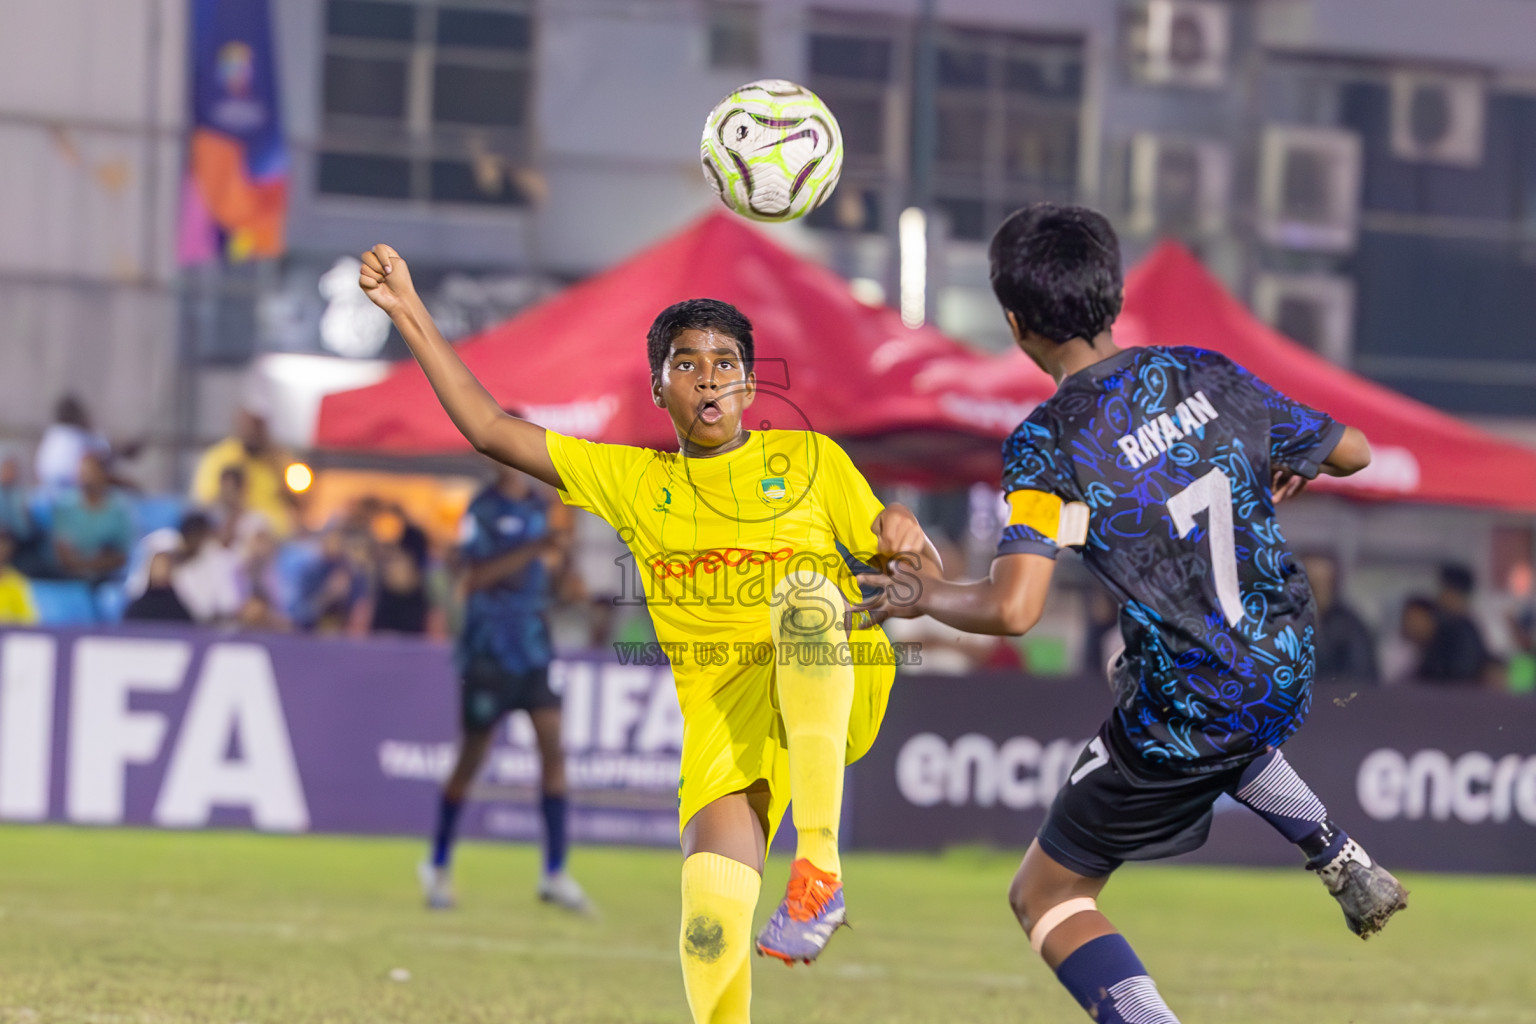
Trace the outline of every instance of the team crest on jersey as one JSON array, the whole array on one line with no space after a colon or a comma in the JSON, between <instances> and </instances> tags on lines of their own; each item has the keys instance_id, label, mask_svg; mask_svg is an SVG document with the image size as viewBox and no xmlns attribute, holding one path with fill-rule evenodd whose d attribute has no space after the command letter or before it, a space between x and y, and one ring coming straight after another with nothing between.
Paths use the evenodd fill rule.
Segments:
<instances>
[{"instance_id":1,"label":"team crest on jersey","mask_svg":"<svg viewBox=\"0 0 1536 1024\"><path fill-rule=\"evenodd\" d=\"M765 503L774 507L785 505L790 500L791 496L786 480L782 477L772 477L760 480L760 496Z\"/></svg>"}]
</instances>

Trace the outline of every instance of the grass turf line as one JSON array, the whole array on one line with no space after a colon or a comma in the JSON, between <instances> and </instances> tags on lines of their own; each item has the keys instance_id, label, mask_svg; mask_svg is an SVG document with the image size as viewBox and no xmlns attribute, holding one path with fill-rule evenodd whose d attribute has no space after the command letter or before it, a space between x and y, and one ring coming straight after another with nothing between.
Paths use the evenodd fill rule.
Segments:
<instances>
[{"instance_id":1,"label":"grass turf line","mask_svg":"<svg viewBox=\"0 0 1536 1024\"><path fill-rule=\"evenodd\" d=\"M396 1022L674 1022L688 1019L676 959L679 858L672 851L578 847L571 866L603 911L597 921L575 918L534 901L538 851L530 847L466 843L457 858L461 909L431 915L420 906L413 870L425 844L413 841L0 826L0 1023L160 1024L164 1022L392 1024ZM1536 1022L1529 923L1536 918L1536 879L1411 876L1412 907L1369 944L1349 935L1332 900L1306 872L1131 866L1107 888L1101 905L1129 936L1185 1024L1260 1020L1277 1024L1434 1024L1464 1021ZM941 857L852 853L845 857L851 922L813 969L755 960L755 1020L820 1022L961 1020L1015 1024L1087 1020L1028 949L1003 900L1016 855L959 850ZM759 924L782 893L788 864L775 861L765 880ZM411 972L408 982L390 979L396 967Z\"/></svg>"}]
</instances>

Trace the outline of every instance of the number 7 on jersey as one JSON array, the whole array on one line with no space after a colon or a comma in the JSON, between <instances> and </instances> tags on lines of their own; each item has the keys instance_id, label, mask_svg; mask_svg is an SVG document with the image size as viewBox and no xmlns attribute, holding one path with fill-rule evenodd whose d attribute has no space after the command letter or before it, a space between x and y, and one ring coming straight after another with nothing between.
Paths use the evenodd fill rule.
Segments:
<instances>
[{"instance_id":1,"label":"number 7 on jersey","mask_svg":"<svg viewBox=\"0 0 1536 1024\"><path fill-rule=\"evenodd\" d=\"M1221 469L1215 468L1166 501L1166 506L1181 538L1187 537L1196 526L1194 516L1201 511L1209 512L1207 535L1210 547L1210 559L1218 603L1229 625L1235 626L1245 617L1239 586L1235 551L1231 481Z\"/></svg>"}]
</instances>

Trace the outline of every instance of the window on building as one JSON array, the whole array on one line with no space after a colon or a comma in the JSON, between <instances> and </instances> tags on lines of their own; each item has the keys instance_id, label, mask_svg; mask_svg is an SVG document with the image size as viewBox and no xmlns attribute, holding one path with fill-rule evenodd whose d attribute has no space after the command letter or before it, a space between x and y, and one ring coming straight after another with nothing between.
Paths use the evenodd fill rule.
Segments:
<instances>
[{"instance_id":1,"label":"window on building","mask_svg":"<svg viewBox=\"0 0 1536 1024\"><path fill-rule=\"evenodd\" d=\"M334 193L393 199L411 199L411 163L408 159L361 154L322 152L319 159L319 190L324 193Z\"/></svg>"},{"instance_id":2,"label":"window on building","mask_svg":"<svg viewBox=\"0 0 1536 1024\"><path fill-rule=\"evenodd\" d=\"M753 2L712 2L708 9L708 51L710 68L753 70L760 66L760 4Z\"/></svg>"},{"instance_id":3,"label":"window on building","mask_svg":"<svg viewBox=\"0 0 1536 1024\"><path fill-rule=\"evenodd\" d=\"M404 59L347 56L332 54L325 58L324 79L325 110L329 114L381 118L403 122L406 111L405 89L408 65Z\"/></svg>"},{"instance_id":4,"label":"window on building","mask_svg":"<svg viewBox=\"0 0 1536 1024\"><path fill-rule=\"evenodd\" d=\"M827 104L837 118L844 136L845 158L855 164L884 165L889 137L887 114L894 85L893 66L894 39L887 37L871 37L829 32L811 34L810 41L811 87Z\"/></svg>"},{"instance_id":5,"label":"window on building","mask_svg":"<svg viewBox=\"0 0 1536 1024\"><path fill-rule=\"evenodd\" d=\"M976 199L939 196L934 201L934 206L940 214L947 218L949 235L954 238L968 240L979 240L989 237L989 226L987 222L987 205L982 199Z\"/></svg>"},{"instance_id":6,"label":"window on building","mask_svg":"<svg viewBox=\"0 0 1536 1024\"><path fill-rule=\"evenodd\" d=\"M1408 125L1395 125L1391 82L1376 67L1364 66L1338 87L1338 123L1359 133L1363 152L1359 244L1340 268L1355 279L1357 299L1355 363L1375 380L1446 409L1489 415L1527 415L1531 407L1531 381L1536 370L1528 326L1536 319L1536 263L1528 239L1536 212L1536 97L1489 88L1480 111L1481 144L1475 159L1455 162L1413 152L1429 129L1455 130L1454 122L1433 125L1433 112L1410 107ZM1407 127L1408 139L1394 139L1394 127Z\"/></svg>"},{"instance_id":7,"label":"window on building","mask_svg":"<svg viewBox=\"0 0 1536 1024\"><path fill-rule=\"evenodd\" d=\"M528 0L510 0L461 6L401 0L327 0L323 77L323 130L317 170L318 190L325 194L406 200L514 206L527 201L510 172L528 158L533 27Z\"/></svg>"},{"instance_id":8,"label":"window on building","mask_svg":"<svg viewBox=\"0 0 1536 1024\"><path fill-rule=\"evenodd\" d=\"M839 122L844 144L844 166L837 194L807 219L812 227L876 233L889 227L882 218L893 217L901 202L905 176L900 137L904 125L900 115L906 94L904 57L909 48L908 26L896 19L816 13L807 42L808 85L825 101Z\"/></svg>"},{"instance_id":9,"label":"window on building","mask_svg":"<svg viewBox=\"0 0 1536 1024\"><path fill-rule=\"evenodd\" d=\"M952 238L983 240L1010 210L1039 199L1070 201L1076 193L1082 95L1082 42L941 26L938 42L934 171L935 207L947 217Z\"/></svg>"},{"instance_id":10,"label":"window on building","mask_svg":"<svg viewBox=\"0 0 1536 1024\"><path fill-rule=\"evenodd\" d=\"M409 43L415 36L415 11L413 6L403 3L386 3L375 0L332 0L327 6L327 36L337 38L351 37L392 40Z\"/></svg>"},{"instance_id":11,"label":"window on building","mask_svg":"<svg viewBox=\"0 0 1536 1024\"><path fill-rule=\"evenodd\" d=\"M884 83L892 79L892 39L879 37L866 37L839 32L813 33L810 39L810 67L813 75L862 80Z\"/></svg>"},{"instance_id":12,"label":"window on building","mask_svg":"<svg viewBox=\"0 0 1536 1024\"><path fill-rule=\"evenodd\" d=\"M1083 92L1084 45L1080 39L940 26L936 43L936 113L933 178L935 208L946 217L952 237L983 240L1009 211L1037 199L1069 201L1076 196ZM874 207L892 216L907 200L909 170L908 127L912 105L913 23L909 20L865 18L814 11L807 53L811 87L828 103L842 126L845 148L844 182L881 199ZM808 221L814 226L846 226L855 220L851 213L839 218L825 209ZM875 222L863 230L890 228Z\"/></svg>"}]
</instances>

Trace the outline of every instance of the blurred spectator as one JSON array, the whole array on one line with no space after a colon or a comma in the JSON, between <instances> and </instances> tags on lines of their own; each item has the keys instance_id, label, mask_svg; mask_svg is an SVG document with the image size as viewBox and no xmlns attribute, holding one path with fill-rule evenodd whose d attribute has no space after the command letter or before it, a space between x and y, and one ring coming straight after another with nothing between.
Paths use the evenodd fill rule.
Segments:
<instances>
[{"instance_id":1,"label":"blurred spectator","mask_svg":"<svg viewBox=\"0 0 1536 1024\"><path fill-rule=\"evenodd\" d=\"M1512 629L1518 650L1526 654L1536 653L1536 605L1527 605L1523 610L1512 616Z\"/></svg>"},{"instance_id":2,"label":"blurred spectator","mask_svg":"<svg viewBox=\"0 0 1536 1024\"><path fill-rule=\"evenodd\" d=\"M1438 625L1438 612L1432 599L1423 595L1411 595L1404 602L1400 617L1397 648L1389 650L1387 679L1393 681L1415 678L1420 664Z\"/></svg>"},{"instance_id":3,"label":"blurred spectator","mask_svg":"<svg viewBox=\"0 0 1536 1024\"><path fill-rule=\"evenodd\" d=\"M428 631L430 606L424 581L424 560L401 545L393 544L385 547L381 552L375 589L371 599L370 632L387 632L422 635Z\"/></svg>"},{"instance_id":4,"label":"blurred spectator","mask_svg":"<svg viewBox=\"0 0 1536 1024\"><path fill-rule=\"evenodd\" d=\"M25 488L22 484L20 458L13 452L0 453L0 529L4 529L17 541L31 534L33 526Z\"/></svg>"},{"instance_id":5,"label":"blurred spectator","mask_svg":"<svg viewBox=\"0 0 1536 1024\"><path fill-rule=\"evenodd\" d=\"M105 464L99 454L84 455L79 464L79 490L59 498L53 506L51 532L55 568L64 576L95 583L110 578L123 568L134 539L132 517L125 499L111 486Z\"/></svg>"},{"instance_id":6,"label":"blurred spectator","mask_svg":"<svg viewBox=\"0 0 1536 1024\"><path fill-rule=\"evenodd\" d=\"M456 550L453 544L430 534L424 582L431 612L429 631L432 635L447 637L455 634L460 625L463 597L457 586L459 568Z\"/></svg>"},{"instance_id":7,"label":"blurred spectator","mask_svg":"<svg viewBox=\"0 0 1536 1024\"><path fill-rule=\"evenodd\" d=\"M291 622L276 608L271 600L263 593L258 591L249 595L242 603L235 624L240 630L263 632L288 632L292 627Z\"/></svg>"},{"instance_id":8,"label":"blurred spectator","mask_svg":"<svg viewBox=\"0 0 1536 1024\"><path fill-rule=\"evenodd\" d=\"M269 518L265 513L249 508L247 498L248 484L245 466L226 465L219 474L217 499L209 511L214 526L216 542L234 567L239 599L235 622L242 630L283 631L292 627L281 609L289 605L287 581L278 566L278 547Z\"/></svg>"},{"instance_id":9,"label":"blurred spectator","mask_svg":"<svg viewBox=\"0 0 1536 1024\"><path fill-rule=\"evenodd\" d=\"M1379 678L1374 636L1362 618L1340 599L1337 562L1327 554L1311 554L1301 559L1317 605L1316 662L1315 677L1318 682L1361 683L1377 683Z\"/></svg>"},{"instance_id":10,"label":"blurred spectator","mask_svg":"<svg viewBox=\"0 0 1536 1024\"><path fill-rule=\"evenodd\" d=\"M324 633L340 633L349 629L367 594L371 569L371 539L365 534L333 527L322 536L321 558L304 571L300 579L294 617L296 625L306 630Z\"/></svg>"},{"instance_id":11,"label":"blurred spectator","mask_svg":"<svg viewBox=\"0 0 1536 1024\"><path fill-rule=\"evenodd\" d=\"M443 620L440 613L434 610L427 585L428 539L424 531L407 519L398 505L387 514L389 538L384 541L380 549L372 590L365 609L364 619L370 632L443 635Z\"/></svg>"},{"instance_id":12,"label":"blurred spectator","mask_svg":"<svg viewBox=\"0 0 1536 1024\"><path fill-rule=\"evenodd\" d=\"M18 570L26 574L35 574L45 571L48 560L47 554L43 549L44 537L34 521L30 508L27 491L23 484L21 458L14 452L0 453L0 528L10 535L14 549L13 560Z\"/></svg>"},{"instance_id":13,"label":"blurred spectator","mask_svg":"<svg viewBox=\"0 0 1536 1024\"><path fill-rule=\"evenodd\" d=\"M172 582L175 565L175 556L172 552L162 551L151 556L146 567L145 589L128 604L124 612L124 620L132 621L191 622L193 618L176 592Z\"/></svg>"},{"instance_id":14,"label":"blurred spectator","mask_svg":"<svg viewBox=\"0 0 1536 1024\"><path fill-rule=\"evenodd\" d=\"M1529 560L1519 560L1509 567L1500 610L1507 638L1508 661L1506 681L1509 691L1520 693L1536 692L1536 569Z\"/></svg>"},{"instance_id":15,"label":"blurred spectator","mask_svg":"<svg viewBox=\"0 0 1536 1024\"><path fill-rule=\"evenodd\" d=\"M1470 616L1474 580L1472 572L1463 565L1448 564L1441 567L1439 577L1440 586L1434 602L1437 618L1435 629L1424 649L1416 674L1423 681L1449 684L1481 683L1490 665L1489 654L1478 629Z\"/></svg>"},{"instance_id":16,"label":"blurred spectator","mask_svg":"<svg viewBox=\"0 0 1536 1024\"><path fill-rule=\"evenodd\" d=\"M56 404L54 422L45 430L36 453L35 476L40 489L54 494L81 486L82 461L88 455L96 456L105 469L112 449L106 438L92 428L89 415L83 403L77 396L70 394L60 398Z\"/></svg>"},{"instance_id":17,"label":"blurred spectator","mask_svg":"<svg viewBox=\"0 0 1536 1024\"><path fill-rule=\"evenodd\" d=\"M133 550L124 584L124 594L130 601L143 594L149 585L150 568L155 555L164 554L172 555L172 566L185 548L180 526L157 529L140 538ZM187 522L184 516L181 523Z\"/></svg>"},{"instance_id":18,"label":"blurred spectator","mask_svg":"<svg viewBox=\"0 0 1536 1024\"><path fill-rule=\"evenodd\" d=\"M30 583L26 577L16 569L12 563L15 546L11 533L0 528L0 624L15 625L24 625L36 623L38 618Z\"/></svg>"},{"instance_id":19,"label":"blurred spectator","mask_svg":"<svg viewBox=\"0 0 1536 1024\"><path fill-rule=\"evenodd\" d=\"M292 624L282 610L292 607L295 597L293 585L279 565L279 546L270 533L262 532L253 537L241 566L239 581L242 588L242 610L239 618L244 628L284 631L291 628Z\"/></svg>"},{"instance_id":20,"label":"blurred spectator","mask_svg":"<svg viewBox=\"0 0 1536 1024\"><path fill-rule=\"evenodd\" d=\"M136 566L123 586L126 595L131 601L148 591L149 570L159 556L168 555L171 560L170 584L193 621L207 624L232 622L239 610L245 592L241 584L239 563L233 553L219 543L208 514L194 511L184 515L178 527L157 530L140 540L133 560Z\"/></svg>"},{"instance_id":21,"label":"blurred spectator","mask_svg":"<svg viewBox=\"0 0 1536 1024\"><path fill-rule=\"evenodd\" d=\"M1521 562L1510 571L1508 590L1512 599L1512 608L1508 613L1513 644L1518 651L1527 654L1536 653L1536 568L1529 562Z\"/></svg>"},{"instance_id":22,"label":"blurred spectator","mask_svg":"<svg viewBox=\"0 0 1536 1024\"><path fill-rule=\"evenodd\" d=\"M292 529L291 494L283 481L288 459L271 442L265 417L258 411L242 408L236 415L234 434L210 447L201 457L196 468L191 489L191 499L200 506L213 506L219 501L224 470L231 467L239 467L244 473L244 500L246 507L264 516L270 528L279 539L289 536Z\"/></svg>"},{"instance_id":23,"label":"blurred spectator","mask_svg":"<svg viewBox=\"0 0 1536 1024\"><path fill-rule=\"evenodd\" d=\"M265 513L249 508L247 497L248 486L245 468L240 465L228 465L220 473L216 500L209 510L218 534L219 542L243 563L250 561L252 545L259 536L272 534L272 527Z\"/></svg>"},{"instance_id":24,"label":"blurred spectator","mask_svg":"<svg viewBox=\"0 0 1536 1024\"><path fill-rule=\"evenodd\" d=\"M191 512L184 516L180 524L181 545L172 577L174 589L195 621L205 624L221 624L233 621L240 610L242 602L242 589L239 578L239 563L234 554L220 543L210 517L202 512Z\"/></svg>"}]
</instances>

